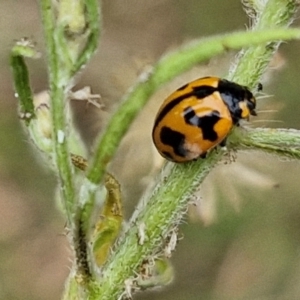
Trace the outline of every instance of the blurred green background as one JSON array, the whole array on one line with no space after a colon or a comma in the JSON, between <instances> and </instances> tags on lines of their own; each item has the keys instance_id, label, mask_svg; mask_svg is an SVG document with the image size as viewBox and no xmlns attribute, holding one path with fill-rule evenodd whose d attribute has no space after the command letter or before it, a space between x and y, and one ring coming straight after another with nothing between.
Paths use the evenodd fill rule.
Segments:
<instances>
[{"instance_id":1,"label":"blurred green background","mask_svg":"<svg viewBox=\"0 0 300 300\"><path fill-rule=\"evenodd\" d=\"M299 190L300 162L285 161L262 153L250 152L238 153L237 163L219 165L207 179L197 198L197 206L191 208L185 222L180 229L181 239L172 259L175 269L175 280L170 286L160 290L136 295L136 299L229 299L288 299L300 299L300 203ZM45 300L59 299L65 279L69 271L71 253L64 235L65 219L56 207L55 198L56 178L46 167L24 133L18 118L8 61L9 51L15 40L24 37L32 38L44 54L44 48L38 2L32 0L14 1L0 0L0 15L1 40L0 59L0 112L0 274L0 299ZM154 62L164 53L193 38L245 29L250 24L238 0L219 1L177 0L142 1L132 0L103 1L104 29L99 51L90 64L78 78L78 88L88 85L92 87L93 92L100 94L106 107L104 113L81 102L72 103L77 126L88 147L92 152L92 141L101 130L120 99L142 71ZM115 159L110 168L121 183L128 217L142 193L151 182L161 162L152 146L150 134L155 111L165 96L181 84L203 75L225 76L234 53L215 59L204 66L198 66L158 92L140 115L125 138ZM300 129L299 73L300 67L299 55L300 51L299 41L282 45L263 81L265 93L273 96L259 100L258 107L259 117L252 121L252 126L293 128ZM47 75L44 55L41 59L28 62L34 93L47 89ZM300 24L298 19L293 26Z\"/></svg>"}]
</instances>

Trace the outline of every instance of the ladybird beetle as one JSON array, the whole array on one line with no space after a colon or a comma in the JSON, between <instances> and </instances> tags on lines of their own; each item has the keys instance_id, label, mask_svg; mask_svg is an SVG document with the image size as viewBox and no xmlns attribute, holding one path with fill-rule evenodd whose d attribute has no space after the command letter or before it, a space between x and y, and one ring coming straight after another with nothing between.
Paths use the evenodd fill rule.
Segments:
<instances>
[{"instance_id":1,"label":"ladybird beetle","mask_svg":"<svg viewBox=\"0 0 300 300\"><path fill-rule=\"evenodd\" d=\"M154 143L159 153L165 158L171 161L179 163L194 160L200 157L205 157L206 153L218 145L225 145L225 140L234 125L238 125L241 119L249 120L250 115L255 116L256 99L247 87L227 80L216 77L203 77L187 84L181 87L171 94L163 103L159 110L155 119L152 135Z\"/></svg>"}]
</instances>

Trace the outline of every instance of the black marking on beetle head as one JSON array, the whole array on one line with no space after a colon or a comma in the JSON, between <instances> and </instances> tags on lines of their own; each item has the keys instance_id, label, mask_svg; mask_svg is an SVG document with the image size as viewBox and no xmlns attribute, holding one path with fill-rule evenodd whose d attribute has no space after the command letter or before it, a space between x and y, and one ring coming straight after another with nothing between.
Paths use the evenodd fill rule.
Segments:
<instances>
[{"instance_id":1,"label":"black marking on beetle head","mask_svg":"<svg viewBox=\"0 0 300 300\"><path fill-rule=\"evenodd\" d=\"M164 126L161 130L160 135L160 139L163 144L167 145L172 147L175 154L182 157L185 157L187 153L188 152L184 149L185 135L168 127Z\"/></svg>"},{"instance_id":2,"label":"black marking on beetle head","mask_svg":"<svg viewBox=\"0 0 300 300\"><path fill-rule=\"evenodd\" d=\"M216 141L218 139L218 135L215 131L214 129L214 125L220 120L220 116L219 112L214 110L211 113L201 117L197 116L195 112L192 107L187 107L184 112L184 118L186 123L193 126L196 126L201 129L202 133L203 139L208 140L212 142Z\"/></svg>"},{"instance_id":3,"label":"black marking on beetle head","mask_svg":"<svg viewBox=\"0 0 300 300\"><path fill-rule=\"evenodd\" d=\"M234 124L237 124L242 117L242 110L239 105L239 103L245 101L251 115L256 115L255 109L256 105L256 101L252 93L247 87L223 79L219 81L218 90L224 102L227 106L229 110Z\"/></svg>"}]
</instances>

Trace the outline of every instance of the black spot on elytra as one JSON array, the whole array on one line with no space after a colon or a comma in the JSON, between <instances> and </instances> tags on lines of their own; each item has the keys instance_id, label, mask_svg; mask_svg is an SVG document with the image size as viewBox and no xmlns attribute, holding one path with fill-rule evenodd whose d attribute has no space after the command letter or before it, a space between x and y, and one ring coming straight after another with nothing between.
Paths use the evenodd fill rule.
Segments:
<instances>
[{"instance_id":1,"label":"black spot on elytra","mask_svg":"<svg viewBox=\"0 0 300 300\"><path fill-rule=\"evenodd\" d=\"M185 135L168 127L164 126L161 130L160 135L160 139L163 144L167 145L172 147L175 154L182 157L185 157L187 153L185 149L184 150ZM170 158L172 158L170 154L166 155Z\"/></svg>"},{"instance_id":2,"label":"black spot on elytra","mask_svg":"<svg viewBox=\"0 0 300 300\"><path fill-rule=\"evenodd\" d=\"M165 105L161 112L160 113L157 117L155 121L154 127L156 127L159 123L165 116L171 110L183 100L193 96L199 99L199 100L204 98L210 95L217 90L216 88L209 86L198 86L200 87L195 87L192 89L194 90L189 93L180 96L174 99Z\"/></svg>"},{"instance_id":3,"label":"black spot on elytra","mask_svg":"<svg viewBox=\"0 0 300 300\"><path fill-rule=\"evenodd\" d=\"M204 86L199 86L193 87L193 90L192 95L197 97L198 99L202 99L210 95L216 91L217 89L215 87L211 86L207 86L203 85Z\"/></svg>"},{"instance_id":4,"label":"black spot on elytra","mask_svg":"<svg viewBox=\"0 0 300 300\"><path fill-rule=\"evenodd\" d=\"M220 120L220 116L218 111L213 111L209 114L202 117L197 116L195 112L192 107L189 107L185 109L184 114L184 118L186 123L190 125L196 126L201 129L203 135L203 139L206 140L213 142L217 140L218 136L214 129L214 125Z\"/></svg>"}]
</instances>

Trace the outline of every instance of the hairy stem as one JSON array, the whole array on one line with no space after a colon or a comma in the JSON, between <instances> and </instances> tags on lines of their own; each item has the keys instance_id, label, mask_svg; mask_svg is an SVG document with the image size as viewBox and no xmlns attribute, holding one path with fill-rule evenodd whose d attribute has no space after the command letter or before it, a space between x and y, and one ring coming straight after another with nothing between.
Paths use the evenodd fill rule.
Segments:
<instances>
[{"instance_id":1,"label":"hairy stem","mask_svg":"<svg viewBox=\"0 0 300 300\"><path fill-rule=\"evenodd\" d=\"M235 81L254 89L267 68L270 61L270 57L276 52L282 40L276 38L265 43L262 43L254 48L252 47L246 49L240 52L237 63L233 64L229 74L228 79ZM252 30L258 30L270 28L282 29L288 26L293 20L299 4L294 0L269 0L267 1L257 1L259 5L255 6L255 16L253 20L254 24ZM256 69L255 76L245 76L250 68ZM241 56L244 59L240 59Z\"/></svg>"},{"instance_id":2,"label":"hairy stem","mask_svg":"<svg viewBox=\"0 0 300 300\"><path fill-rule=\"evenodd\" d=\"M35 118L35 114L33 102L33 97L30 85L28 70L25 61L24 56L34 57L36 52L30 47L20 45L18 42L13 48L10 57L10 64L12 69L14 84L18 99L19 99L20 107L21 119L25 120L25 124L28 126L31 120Z\"/></svg>"},{"instance_id":3,"label":"hairy stem","mask_svg":"<svg viewBox=\"0 0 300 300\"><path fill-rule=\"evenodd\" d=\"M46 39L48 63L48 68L50 91L51 106L52 124L53 128L52 132L55 157L59 177L61 186L61 190L64 201L65 208L69 223L72 224L72 219L71 215L74 209L75 201L75 190L73 182L72 172L68 149L67 142L67 134L66 127L67 129L66 110L66 89L67 81L61 75L60 63L55 42L55 35L56 31L55 24L55 19L51 0L41 0L41 8L44 27L44 34Z\"/></svg>"},{"instance_id":4,"label":"hairy stem","mask_svg":"<svg viewBox=\"0 0 300 300\"><path fill-rule=\"evenodd\" d=\"M259 150L279 156L292 159L300 159L300 131L293 129L280 129L262 128L248 129L236 128L235 132L234 132L230 141L231 146L237 149Z\"/></svg>"}]
</instances>

